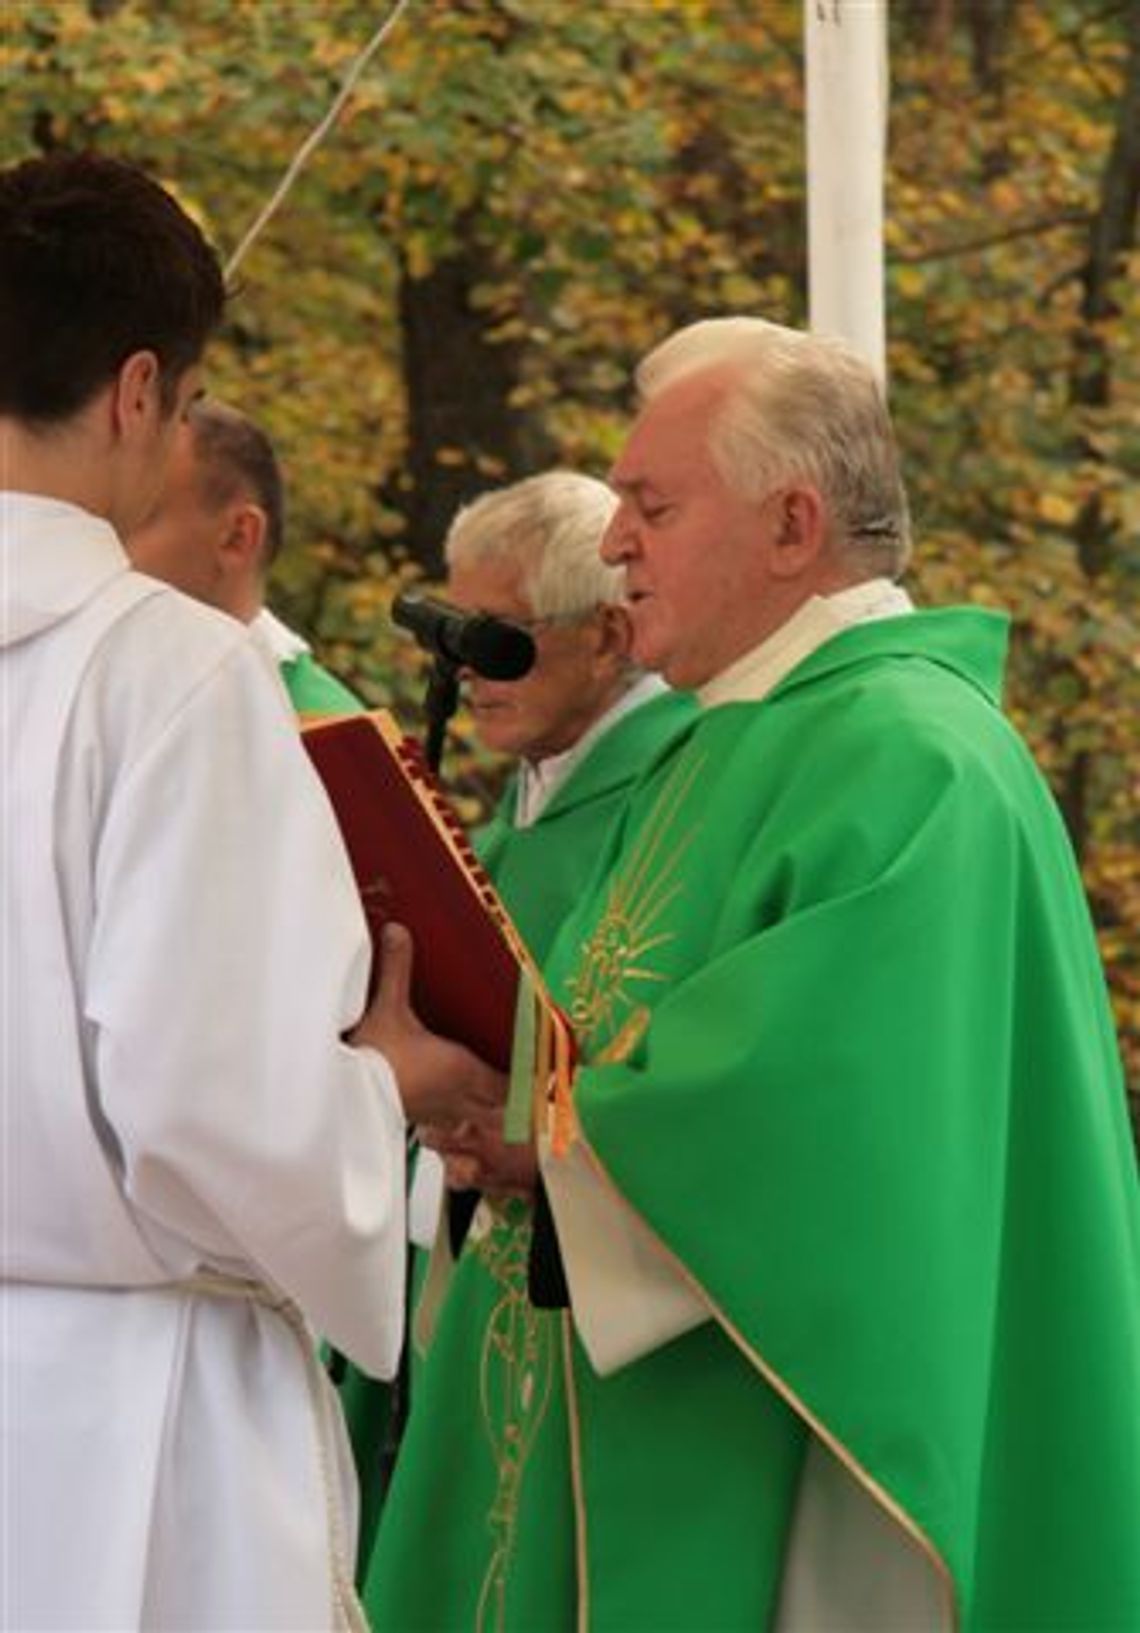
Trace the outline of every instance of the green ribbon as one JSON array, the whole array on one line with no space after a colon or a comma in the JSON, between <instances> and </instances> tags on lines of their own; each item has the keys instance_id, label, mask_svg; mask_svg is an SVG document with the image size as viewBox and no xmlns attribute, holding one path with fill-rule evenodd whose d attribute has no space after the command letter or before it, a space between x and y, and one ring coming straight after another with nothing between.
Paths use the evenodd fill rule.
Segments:
<instances>
[{"instance_id":1,"label":"green ribbon","mask_svg":"<svg viewBox=\"0 0 1140 1633\"><path fill-rule=\"evenodd\" d=\"M503 1137L507 1144L526 1144L532 1132L532 1104L535 1063L537 1010L533 981L528 971L521 968L517 987L509 1090L504 1112Z\"/></svg>"}]
</instances>

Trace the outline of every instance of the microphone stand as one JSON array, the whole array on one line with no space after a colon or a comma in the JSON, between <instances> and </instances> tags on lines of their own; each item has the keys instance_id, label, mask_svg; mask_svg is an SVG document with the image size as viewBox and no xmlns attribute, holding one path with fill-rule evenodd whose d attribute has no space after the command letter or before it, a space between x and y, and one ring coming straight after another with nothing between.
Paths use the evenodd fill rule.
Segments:
<instances>
[{"instance_id":1,"label":"microphone stand","mask_svg":"<svg viewBox=\"0 0 1140 1633\"><path fill-rule=\"evenodd\" d=\"M439 772L447 726L457 707L459 695L458 667L449 659L437 653L430 672L424 703L426 722L425 757L432 772Z\"/></svg>"},{"instance_id":2,"label":"microphone stand","mask_svg":"<svg viewBox=\"0 0 1140 1633\"><path fill-rule=\"evenodd\" d=\"M389 1488L407 1422L410 1405L410 1365L412 1300L416 1249L409 1240L405 1269L405 1303L406 1319L405 1336L397 1371L391 1385L387 1421L380 1454L382 1488L385 1494ZM443 654L435 652L424 698L425 726L424 754L429 768L434 774L439 772L448 723L458 707L459 693L458 666ZM416 1148L414 1141L409 1143L409 1159ZM414 1168L409 1160L409 1185Z\"/></svg>"},{"instance_id":3,"label":"microphone stand","mask_svg":"<svg viewBox=\"0 0 1140 1633\"><path fill-rule=\"evenodd\" d=\"M435 773L439 770L447 724L457 707L459 693L458 666L443 654L436 653L430 674L425 699L426 730L425 757L431 770ZM480 1197L478 1190L448 1192L445 1199L453 1255L457 1258L461 1249Z\"/></svg>"},{"instance_id":4,"label":"microphone stand","mask_svg":"<svg viewBox=\"0 0 1140 1633\"><path fill-rule=\"evenodd\" d=\"M570 1297L554 1221L545 1187L540 1182L535 1201L535 1225L528 1272L528 1294L536 1307L547 1309L568 1308ZM439 771L447 724L457 707L459 693L458 666L443 653L435 652L425 697L426 732L425 757L433 774ZM458 1261L482 1195L479 1189L446 1190L443 1203L451 1255ZM405 1426L410 1398L408 1347L411 1339L406 1339L400 1367L393 1385L393 1400L388 1441L391 1461L388 1466L389 1479ZM405 1305L411 1314L414 1250L409 1247Z\"/></svg>"}]
</instances>

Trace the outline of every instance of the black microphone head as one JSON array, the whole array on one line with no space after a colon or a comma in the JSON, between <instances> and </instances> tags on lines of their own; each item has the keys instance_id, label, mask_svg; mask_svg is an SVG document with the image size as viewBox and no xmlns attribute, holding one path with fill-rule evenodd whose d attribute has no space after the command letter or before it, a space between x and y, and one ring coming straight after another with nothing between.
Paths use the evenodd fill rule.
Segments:
<instances>
[{"instance_id":1,"label":"black microphone head","mask_svg":"<svg viewBox=\"0 0 1140 1633\"><path fill-rule=\"evenodd\" d=\"M416 591L405 591L396 596L392 606L393 621L413 634L422 647L438 659L453 666L470 668L485 678L509 681L520 678L533 668L536 656L535 644L529 632L508 620L481 613L468 614L441 600Z\"/></svg>"}]
</instances>

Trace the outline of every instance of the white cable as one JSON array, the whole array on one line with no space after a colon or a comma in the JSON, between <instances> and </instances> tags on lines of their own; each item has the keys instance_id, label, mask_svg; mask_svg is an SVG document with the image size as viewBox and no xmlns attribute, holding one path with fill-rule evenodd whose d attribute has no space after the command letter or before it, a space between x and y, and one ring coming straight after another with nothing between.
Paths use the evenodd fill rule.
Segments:
<instances>
[{"instance_id":1,"label":"white cable","mask_svg":"<svg viewBox=\"0 0 1140 1633\"><path fill-rule=\"evenodd\" d=\"M295 154L282 179L225 266L224 276L228 283L251 246L281 204L306 161L331 128L369 62L409 4L411 0L396 0L390 13L353 63L335 99L322 119Z\"/></svg>"}]
</instances>

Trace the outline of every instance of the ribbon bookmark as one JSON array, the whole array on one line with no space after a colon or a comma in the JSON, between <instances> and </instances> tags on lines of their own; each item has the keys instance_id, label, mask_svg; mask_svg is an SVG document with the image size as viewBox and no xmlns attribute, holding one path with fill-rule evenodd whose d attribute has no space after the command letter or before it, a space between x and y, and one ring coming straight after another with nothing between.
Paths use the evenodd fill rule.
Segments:
<instances>
[{"instance_id":1,"label":"ribbon bookmark","mask_svg":"<svg viewBox=\"0 0 1140 1633\"><path fill-rule=\"evenodd\" d=\"M529 971L523 965L520 969L516 1000L510 1078L503 1124L503 1139L506 1144L526 1144L531 1137L534 1084L537 1065L536 1056L536 1016L537 1004L533 980Z\"/></svg>"}]
</instances>

